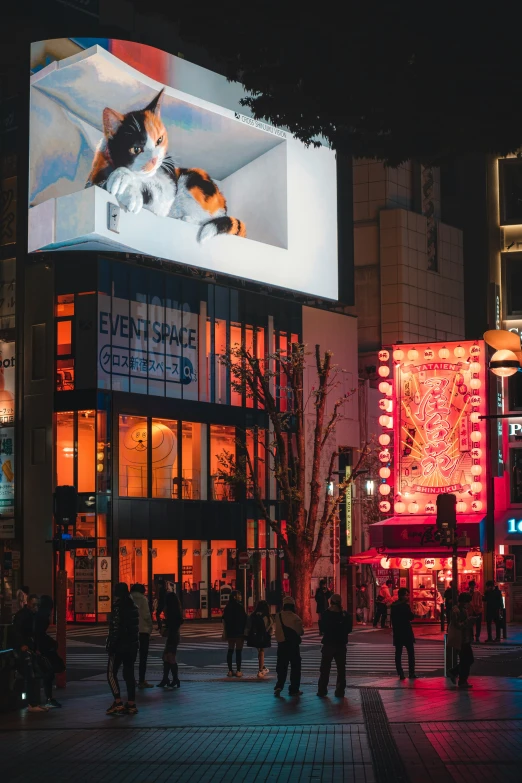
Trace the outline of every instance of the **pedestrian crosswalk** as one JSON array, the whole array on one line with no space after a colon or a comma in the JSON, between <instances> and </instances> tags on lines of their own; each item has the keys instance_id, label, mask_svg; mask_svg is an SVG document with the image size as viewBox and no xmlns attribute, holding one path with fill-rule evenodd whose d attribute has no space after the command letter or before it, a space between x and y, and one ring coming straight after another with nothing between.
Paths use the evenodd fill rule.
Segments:
<instances>
[{"instance_id":1,"label":"pedestrian crosswalk","mask_svg":"<svg viewBox=\"0 0 522 783\"><path fill-rule=\"evenodd\" d=\"M347 673L354 675L392 674L395 670L394 657L394 649L392 645L361 643L348 644L347 659ZM224 671L225 645L201 645L196 648L182 643L178 648L180 664L184 669L196 672L218 673ZM419 674L443 670L444 665L444 647L439 643L415 645L416 669ZM105 670L107 662L107 654L101 651L81 651L76 647L68 648L67 667L72 669ZM301 648L303 675L315 675L319 670L321 655L320 650L317 646L316 650ZM216 658L215 650L221 651L223 660L208 663L203 661L200 665L183 661L184 654L195 649L201 653L215 653L209 657ZM256 651L244 648L242 669L246 673L256 673L258 666ZM148 668L159 672L162 665L161 654L164 646L152 643L150 649ZM507 653L508 649L489 647L476 647L474 651L475 659L481 660ZM276 646L266 649L265 663L274 672L276 664ZM407 664L406 652L404 652L404 664Z\"/></svg>"}]
</instances>

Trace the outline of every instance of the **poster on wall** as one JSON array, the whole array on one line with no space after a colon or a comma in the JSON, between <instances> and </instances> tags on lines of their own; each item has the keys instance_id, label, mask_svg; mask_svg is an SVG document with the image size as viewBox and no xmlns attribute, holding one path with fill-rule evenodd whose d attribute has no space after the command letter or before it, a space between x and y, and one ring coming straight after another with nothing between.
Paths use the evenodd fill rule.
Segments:
<instances>
[{"instance_id":1,"label":"poster on wall","mask_svg":"<svg viewBox=\"0 0 522 783\"><path fill-rule=\"evenodd\" d=\"M331 299L338 295L336 154L325 145L307 147L288 132L247 116L240 102L245 95L243 87L205 69L148 46L111 39L97 40L76 38L41 41L31 45L29 223L29 251L56 250L97 250L133 252Z\"/></svg>"},{"instance_id":2,"label":"poster on wall","mask_svg":"<svg viewBox=\"0 0 522 783\"><path fill-rule=\"evenodd\" d=\"M14 443L14 427L0 427L0 515L7 517L14 517L14 482L15 478Z\"/></svg>"},{"instance_id":3,"label":"poster on wall","mask_svg":"<svg viewBox=\"0 0 522 783\"><path fill-rule=\"evenodd\" d=\"M413 514L435 514L437 494L452 493L457 496L457 513L485 514L486 506L486 476L487 464L485 423L480 417L486 410L485 350L483 342L461 342L463 343L402 345L394 346L394 412L395 512Z\"/></svg>"},{"instance_id":4,"label":"poster on wall","mask_svg":"<svg viewBox=\"0 0 522 783\"><path fill-rule=\"evenodd\" d=\"M112 579L111 558L110 556L97 557L97 577L98 581L109 581Z\"/></svg>"},{"instance_id":5,"label":"poster on wall","mask_svg":"<svg viewBox=\"0 0 522 783\"><path fill-rule=\"evenodd\" d=\"M97 601L98 613L111 613L111 601L112 589L110 581L98 581L97 586Z\"/></svg>"},{"instance_id":6,"label":"poster on wall","mask_svg":"<svg viewBox=\"0 0 522 783\"><path fill-rule=\"evenodd\" d=\"M95 561L93 557L90 558L86 556L76 556L74 560L74 577L75 581L81 581L94 580L94 575Z\"/></svg>"},{"instance_id":7,"label":"poster on wall","mask_svg":"<svg viewBox=\"0 0 522 783\"><path fill-rule=\"evenodd\" d=\"M4 426L14 424L15 414L15 342L0 341L0 426Z\"/></svg>"},{"instance_id":8,"label":"poster on wall","mask_svg":"<svg viewBox=\"0 0 522 783\"><path fill-rule=\"evenodd\" d=\"M495 555L495 580L499 583L513 583L516 577L515 572L515 555Z\"/></svg>"},{"instance_id":9,"label":"poster on wall","mask_svg":"<svg viewBox=\"0 0 522 783\"><path fill-rule=\"evenodd\" d=\"M75 582L75 606L74 611L77 613L82 613L91 614L95 613L96 606L94 582L90 581L83 582Z\"/></svg>"}]
</instances>

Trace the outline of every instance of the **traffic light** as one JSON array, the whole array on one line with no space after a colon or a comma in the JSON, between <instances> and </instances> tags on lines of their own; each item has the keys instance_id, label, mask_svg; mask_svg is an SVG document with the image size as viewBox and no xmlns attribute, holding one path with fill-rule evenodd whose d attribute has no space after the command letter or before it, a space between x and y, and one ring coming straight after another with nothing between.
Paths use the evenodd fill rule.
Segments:
<instances>
[{"instance_id":1,"label":"traffic light","mask_svg":"<svg viewBox=\"0 0 522 783\"><path fill-rule=\"evenodd\" d=\"M457 522L456 517L456 505L457 499L455 495L450 493L444 493L437 496L437 516L436 521L437 531L435 535L436 539L441 543L448 546L452 545Z\"/></svg>"},{"instance_id":2,"label":"traffic light","mask_svg":"<svg viewBox=\"0 0 522 783\"><path fill-rule=\"evenodd\" d=\"M56 487L54 495L54 511L55 521L57 525L62 527L65 534L69 533L69 526L72 526L74 535L74 528L77 514L78 502L77 490L74 486L62 485Z\"/></svg>"}]
</instances>

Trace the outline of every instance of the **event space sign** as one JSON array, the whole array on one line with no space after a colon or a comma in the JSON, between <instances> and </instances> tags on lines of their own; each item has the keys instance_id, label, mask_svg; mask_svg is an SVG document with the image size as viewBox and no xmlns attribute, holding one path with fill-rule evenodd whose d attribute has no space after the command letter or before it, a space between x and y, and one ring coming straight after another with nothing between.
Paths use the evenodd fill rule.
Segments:
<instances>
[{"instance_id":1,"label":"event space sign","mask_svg":"<svg viewBox=\"0 0 522 783\"><path fill-rule=\"evenodd\" d=\"M395 443L394 453L396 474L395 491L410 513L434 513L436 498L440 493L454 493L457 497L457 513L484 513L486 504L486 446L484 422L479 418L486 410L485 366L486 360L483 343L461 342L463 343L402 345L394 347L394 356L401 356L395 363L395 409L394 413Z\"/></svg>"},{"instance_id":2,"label":"event space sign","mask_svg":"<svg viewBox=\"0 0 522 783\"><path fill-rule=\"evenodd\" d=\"M70 38L42 41L31 44L28 252L75 250L138 253L172 262L335 300L338 295L337 179L335 153L322 142L307 147L288 132L245 115L243 86L220 75L155 48L119 40Z\"/></svg>"}]
</instances>

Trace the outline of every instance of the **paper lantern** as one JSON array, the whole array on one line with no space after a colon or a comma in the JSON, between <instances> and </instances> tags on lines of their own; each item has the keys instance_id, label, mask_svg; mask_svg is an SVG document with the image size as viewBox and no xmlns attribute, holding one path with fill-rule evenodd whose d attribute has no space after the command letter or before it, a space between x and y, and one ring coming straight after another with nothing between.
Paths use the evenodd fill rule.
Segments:
<instances>
[{"instance_id":1,"label":"paper lantern","mask_svg":"<svg viewBox=\"0 0 522 783\"><path fill-rule=\"evenodd\" d=\"M482 510L482 505L483 507L482 501L478 500L474 500L471 505L471 507L472 511L477 512Z\"/></svg>"},{"instance_id":2,"label":"paper lantern","mask_svg":"<svg viewBox=\"0 0 522 783\"><path fill-rule=\"evenodd\" d=\"M470 383L470 387L473 391L474 390L480 389L481 385L481 382L479 378L471 378Z\"/></svg>"},{"instance_id":3,"label":"paper lantern","mask_svg":"<svg viewBox=\"0 0 522 783\"><path fill-rule=\"evenodd\" d=\"M445 346L438 351L438 353L439 357L444 360L448 359L450 354L449 349Z\"/></svg>"},{"instance_id":4,"label":"paper lantern","mask_svg":"<svg viewBox=\"0 0 522 783\"><path fill-rule=\"evenodd\" d=\"M392 390L392 388L391 384L386 381L382 381L381 383L380 381L378 388L380 393L385 394L390 394Z\"/></svg>"},{"instance_id":5,"label":"paper lantern","mask_svg":"<svg viewBox=\"0 0 522 783\"><path fill-rule=\"evenodd\" d=\"M517 373L520 367L520 364L516 354L512 351L503 349L495 352L491 358L489 367L492 373L500 377L508 377Z\"/></svg>"},{"instance_id":6,"label":"paper lantern","mask_svg":"<svg viewBox=\"0 0 522 783\"><path fill-rule=\"evenodd\" d=\"M479 481L473 481L471 484L471 492L474 494L478 494L481 492L482 488L482 483Z\"/></svg>"},{"instance_id":7,"label":"paper lantern","mask_svg":"<svg viewBox=\"0 0 522 783\"><path fill-rule=\"evenodd\" d=\"M386 496L390 493L391 489L390 485L385 483L381 483L379 486L379 493L384 496Z\"/></svg>"},{"instance_id":8,"label":"paper lantern","mask_svg":"<svg viewBox=\"0 0 522 783\"><path fill-rule=\"evenodd\" d=\"M469 368L470 372L473 374L478 374L480 371L481 367L480 363L474 361L470 363Z\"/></svg>"},{"instance_id":9,"label":"paper lantern","mask_svg":"<svg viewBox=\"0 0 522 783\"><path fill-rule=\"evenodd\" d=\"M480 413L476 411L473 411L470 415L470 421L475 424L479 423L480 421Z\"/></svg>"},{"instance_id":10,"label":"paper lantern","mask_svg":"<svg viewBox=\"0 0 522 783\"><path fill-rule=\"evenodd\" d=\"M385 570L386 570L390 569L391 565L391 563L390 559L386 557L382 557L380 561L380 566Z\"/></svg>"},{"instance_id":11,"label":"paper lantern","mask_svg":"<svg viewBox=\"0 0 522 783\"><path fill-rule=\"evenodd\" d=\"M379 454L379 460L382 462L388 462L390 459L390 453L388 449L383 449Z\"/></svg>"},{"instance_id":12,"label":"paper lantern","mask_svg":"<svg viewBox=\"0 0 522 783\"><path fill-rule=\"evenodd\" d=\"M473 406L480 406L481 402L481 398L479 395L473 394L470 398L469 403Z\"/></svg>"},{"instance_id":13,"label":"paper lantern","mask_svg":"<svg viewBox=\"0 0 522 783\"><path fill-rule=\"evenodd\" d=\"M379 502L379 510L383 513L387 513L391 510L391 506L390 502L386 500L383 500Z\"/></svg>"},{"instance_id":14,"label":"paper lantern","mask_svg":"<svg viewBox=\"0 0 522 783\"><path fill-rule=\"evenodd\" d=\"M404 352L400 349L395 349L393 352L393 359L398 362L402 361L404 357Z\"/></svg>"},{"instance_id":15,"label":"paper lantern","mask_svg":"<svg viewBox=\"0 0 522 783\"><path fill-rule=\"evenodd\" d=\"M400 501L399 501L394 504L394 511L399 514L404 513L405 509L406 511L406 506L404 502Z\"/></svg>"},{"instance_id":16,"label":"paper lantern","mask_svg":"<svg viewBox=\"0 0 522 783\"><path fill-rule=\"evenodd\" d=\"M393 418L391 417L386 414L379 416L379 423L382 427L386 427L390 429L393 427Z\"/></svg>"},{"instance_id":17,"label":"paper lantern","mask_svg":"<svg viewBox=\"0 0 522 783\"><path fill-rule=\"evenodd\" d=\"M470 435L470 438L473 443L479 443L481 439L481 435L480 431L476 430L477 431L472 431Z\"/></svg>"},{"instance_id":18,"label":"paper lantern","mask_svg":"<svg viewBox=\"0 0 522 783\"><path fill-rule=\"evenodd\" d=\"M390 372L390 368L386 365L381 365L378 369L378 373L381 377L385 378L389 376Z\"/></svg>"},{"instance_id":19,"label":"paper lantern","mask_svg":"<svg viewBox=\"0 0 522 783\"><path fill-rule=\"evenodd\" d=\"M381 467L379 471L379 474L381 478L386 479L390 477L391 472L390 468L386 467Z\"/></svg>"},{"instance_id":20,"label":"paper lantern","mask_svg":"<svg viewBox=\"0 0 522 783\"><path fill-rule=\"evenodd\" d=\"M403 569L409 569L411 568L413 564L413 560L410 558L402 558L400 561L400 568Z\"/></svg>"},{"instance_id":21,"label":"paper lantern","mask_svg":"<svg viewBox=\"0 0 522 783\"><path fill-rule=\"evenodd\" d=\"M478 344L474 344L470 349L470 354L472 357L476 357L480 355L480 347Z\"/></svg>"},{"instance_id":22,"label":"paper lantern","mask_svg":"<svg viewBox=\"0 0 522 783\"><path fill-rule=\"evenodd\" d=\"M471 474L474 476L480 476L482 472L482 466L478 464L475 464L471 466Z\"/></svg>"},{"instance_id":23,"label":"paper lantern","mask_svg":"<svg viewBox=\"0 0 522 783\"><path fill-rule=\"evenodd\" d=\"M456 505L456 509L457 513L465 513L466 509L467 509L467 505L466 503L462 501L458 501Z\"/></svg>"},{"instance_id":24,"label":"paper lantern","mask_svg":"<svg viewBox=\"0 0 522 783\"><path fill-rule=\"evenodd\" d=\"M379 408L384 411L391 413L393 409L393 404L392 400L384 398L380 400L379 401Z\"/></svg>"},{"instance_id":25,"label":"paper lantern","mask_svg":"<svg viewBox=\"0 0 522 783\"><path fill-rule=\"evenodd\" d=\"M430 360L434 358L434 351L432 348L428 348L424 350L424 358L428 360Z\"/></svg>"},{"instance_id":26,"label":"paper lantern","mask_svg":"<svg viewBox=\"0 0 522 783\"><path fill-rule=\"evenodd\" d=\"M473 555L471 558L471 564L473 568L481 568L483 560L481 555Z\"/></svg>"},{"instance_id":27,"label":"paper lantern","mask_svg":"<svg viewBox=\"0 0 522 783\"><path fill-rule=\"evenodd\" d=\"M458 345L454 350L454 354L456 358L460 359L464 357L466 353L465 349L460 345Z\"/></svg>"},{"instance_id":28,"label":"paper lantern","mask_svg":"<svg viewBox=\"0 0 522 783\"><path fill-rule=\"evenodd\" d=\"M430 514L432 514L436 512L436 508L435 504L431 503L427 503L425 506L425 513Z\"/></svg>"},{"instance_id":29,"label":"paper lantern","mask_svg":"<svg viewBox=\"0 0 522 783\"><path fill-rule=\"evenodd\" d=\"M378 440L380 445L385 446L389 445L391 439L390 435L384 433L380 435Z\"/></svg>"},{"instance_id":30,"label":"paper lantern","mask_svg":"<svg viewBox=\"0 0 522 783\"><path fill-rule=\"evenodd\" d=\"M415 514L419 511L419 507L418 502L414 501L408 505L408 512L411 514Z\"/></svg>"},{"instance_id":31,"label":"paper lantern","mask_svg":"<svg viewBox=\"0 0 522 783\"><path fill-rule=\"evenodd\" d=\"M482 451L479 447L475 447L471 449L471 457L474 459L480 459L482 455Z\"/></svg>"},{"instance_id":32,"label":"paper lantern","mask_svg":"<svg viewBox=\"0 0 522 783\"><path fill-rule=\"evenodd\" d=\"M433 569L435 566L435 559L433 558L425 558L424 561L424 566L428 569Z\"/></svg>"},{"instance_id":33,"label":"paper lantern","mask_svg":"<svg viewBox=\"0 0 522 783\"><path fill-rule=\"evenodd\" d=\"M383 349L379 351L378 356L378 357L381 362L386 362L389 360L390 356L389 351Z\"/></svg>"},{"instance_id":34,"label":"paper lantern","mask_svg":"<svg viewBox=\"0 0 522 783\"><path fill-rule=\"evenodd\" d=\"M418 355L418 351L415 349L410 349L408 352L407 356L409 360L413 361L417 359L419 354Z\"/></svg>"}]
</instances>

